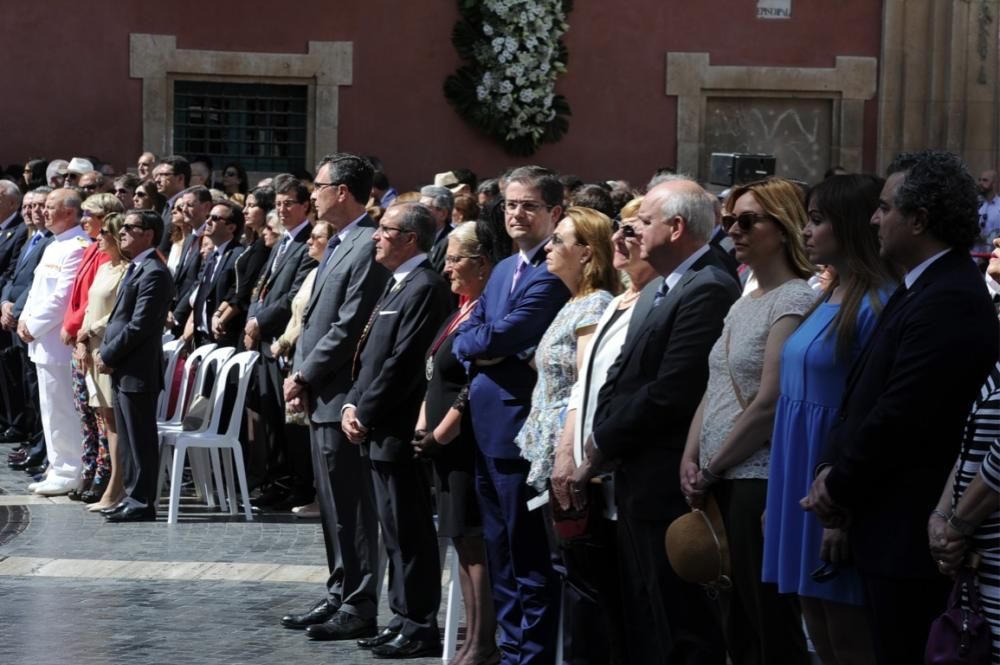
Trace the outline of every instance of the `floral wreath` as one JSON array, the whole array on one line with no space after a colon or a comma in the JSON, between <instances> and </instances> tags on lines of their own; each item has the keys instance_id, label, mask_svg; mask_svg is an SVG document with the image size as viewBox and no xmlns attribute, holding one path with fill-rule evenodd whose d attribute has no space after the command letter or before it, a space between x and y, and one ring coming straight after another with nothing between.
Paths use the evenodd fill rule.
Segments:
<instances>
[{"instance_id":1,"label":"floral wreath","mask_svg":"<svg viewBox=\"0 0 1000 665\"><path fill-rule=\"evenodd\" d=\"M457 51L466 63L446 79L444 89L445 97L468 122L502 144L512 155L531 155L543 144L559 141L568 129L569 104L563 96L554 93L557 76L566 71L567 50L561 38L568 29L566 18L572 6L572 0L459 0L461 18L453 30L452 41Z\"/></svg>"}]
</instances>

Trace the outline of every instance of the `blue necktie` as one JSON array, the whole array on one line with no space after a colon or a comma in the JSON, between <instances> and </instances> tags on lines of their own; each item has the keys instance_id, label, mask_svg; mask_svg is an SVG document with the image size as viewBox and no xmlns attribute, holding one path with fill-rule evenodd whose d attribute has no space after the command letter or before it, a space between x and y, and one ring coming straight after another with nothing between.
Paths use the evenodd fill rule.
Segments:
<instances>
[{"instance_id":1,"label":"blue necktie","mask_svg":"<svg viewBox=\"0 0 1000 665\"><path fill-rule=\"evenodd\" d=\"M324 272L329 261L335 250L341 241L339 235L331 239L328 244L321 261L317 275L321 276Z\"/></svg>"},{"instance_id":2,"label":"blue necktie","mask_svg":"<svg viewBox=\"0 0 1000 665\"><path fill-rule=\"evenodd\" d=\"M656 307L660 304L667 294L669 288L667 285L665 277L663 281L657 290L654 296L652 307Z\"/></svg>"},{"instance_id":3,"label":"blue necktie","mask_svg":"<svg viewBox=\"0 0 1000 665\"><path fill-rule=\"evenodd\" d=\"M36 232L33 236L31 241L21 254L20 259L18 263L18 267L24 264L27 259L44 236L44 233L40 232Z\"/></svg>"}]
</instances>

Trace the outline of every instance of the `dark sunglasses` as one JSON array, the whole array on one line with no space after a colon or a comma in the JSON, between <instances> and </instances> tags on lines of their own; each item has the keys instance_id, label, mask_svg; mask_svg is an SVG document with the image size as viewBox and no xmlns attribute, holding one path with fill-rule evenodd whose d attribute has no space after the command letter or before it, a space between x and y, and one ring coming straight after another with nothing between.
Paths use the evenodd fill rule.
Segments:
<instances>
[{"instance_id":1,"label":"dark sunglasses","mask_svg":"<svg viewBox=\"0 0 1000 665\"><path fill-rule=\"evenodd\" d=\"M215 214L208 215L208 220L215 222L229 222L231 218L227 217L223 217Z\"/></svg>"},{"instance_id":2,"label":"dark sunglasses","mask_svg":"<svg viewBox=\"0 0 1000 665\"><path fill-rule=\"evenodd\" d=\"M737 216L730 213L723 214L721 221L723 229L728 232L731 227L735 224L744 232L749 232L757 221L768 219L774 219L769 215L765 215L747 211Z\"/></svg>"},{"instance_id":3,"label":"dark sunglasses","mask_svg":"<svg viewBox=\"0 0 1000 665\"><path fill-rule=\"evenodd\" d=\"M131 224L126 223L121 225L121 230L131 233L141 232L147 230L147 228L141 225Z\"/></svg>"}]
</instances>

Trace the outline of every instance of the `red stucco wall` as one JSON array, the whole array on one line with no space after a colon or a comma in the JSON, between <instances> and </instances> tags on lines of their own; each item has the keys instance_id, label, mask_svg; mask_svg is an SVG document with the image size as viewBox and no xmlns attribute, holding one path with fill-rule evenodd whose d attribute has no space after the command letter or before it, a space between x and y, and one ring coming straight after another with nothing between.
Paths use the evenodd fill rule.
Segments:
<instances>
[{"instance_id":1,"label":"red stucco wall","mask_svg":"<svg viewBox=\"0 0 1000 665\"><path fill-rule=\"evenodd\" d=\"M443 97L442 80L460 64L449 39L457 14L455 0L393 1L302 0L296 3L173 0L168 2L41 0L5 3L0 29L0 51L7 66L0 101L0 162L6 164L37 156L49 157L95 154L121 168L132 165L141 149L141 83L129 78L129 33L176 34L178 48L303 53L309 40L354 41L354 85L340 89L340 148L380 155L394 184L407 188L428 180L432 173L464 165L486 176L518 161L465 126ZM785 22L754 19L756 0L625 0L576 0L567 38L570 53L569 71L558 86L574 109L569 132L559 144L544 147L532 160L588 179L620 177L642 183L655 167L676 163L676 99L665 96L665 61L667 51L708 51L714 64L832 67L836 55L879 57L882 3L871 0L840 0L837 4L792 0L793 18ZM865 167L874 168L877 112L874 100L865 106Z\"/></svg>"}]
</instances>

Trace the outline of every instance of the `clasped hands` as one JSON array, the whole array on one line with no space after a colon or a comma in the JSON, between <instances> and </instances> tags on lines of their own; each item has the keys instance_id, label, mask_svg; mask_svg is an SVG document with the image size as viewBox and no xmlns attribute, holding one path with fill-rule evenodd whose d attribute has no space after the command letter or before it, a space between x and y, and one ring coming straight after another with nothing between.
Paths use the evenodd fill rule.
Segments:
<instances>
[{"instance_id":1,"label":"clasped hands","mask_svg":"<svg viewBox=\"0 0 1000 665\"><path fill-rule=\"evenodd\" d=\"M584 459L580 465L576 465L573 455L562 448L557 449L554 465L550 480L553 493L560 507L564 510L574 509L579 511L585 509L587 504L587 487L591 479L604 471L608 462L602 452L595 445L592 437L588 437L584 447Z\"/></svg>"},{"instance_id":2,"label":"clasped hands","mask_svg":"<svg viewBox=\"0 0 1000 665\"><path fill-rule=\"evenodd\" d=\"M954 577L962 566L969 546L968 538L957 531L946 519L936 512L933 512L928 521L928 539L930 554L935 561L939 570L942 574Z\"/></svg>"}]
</instances>

